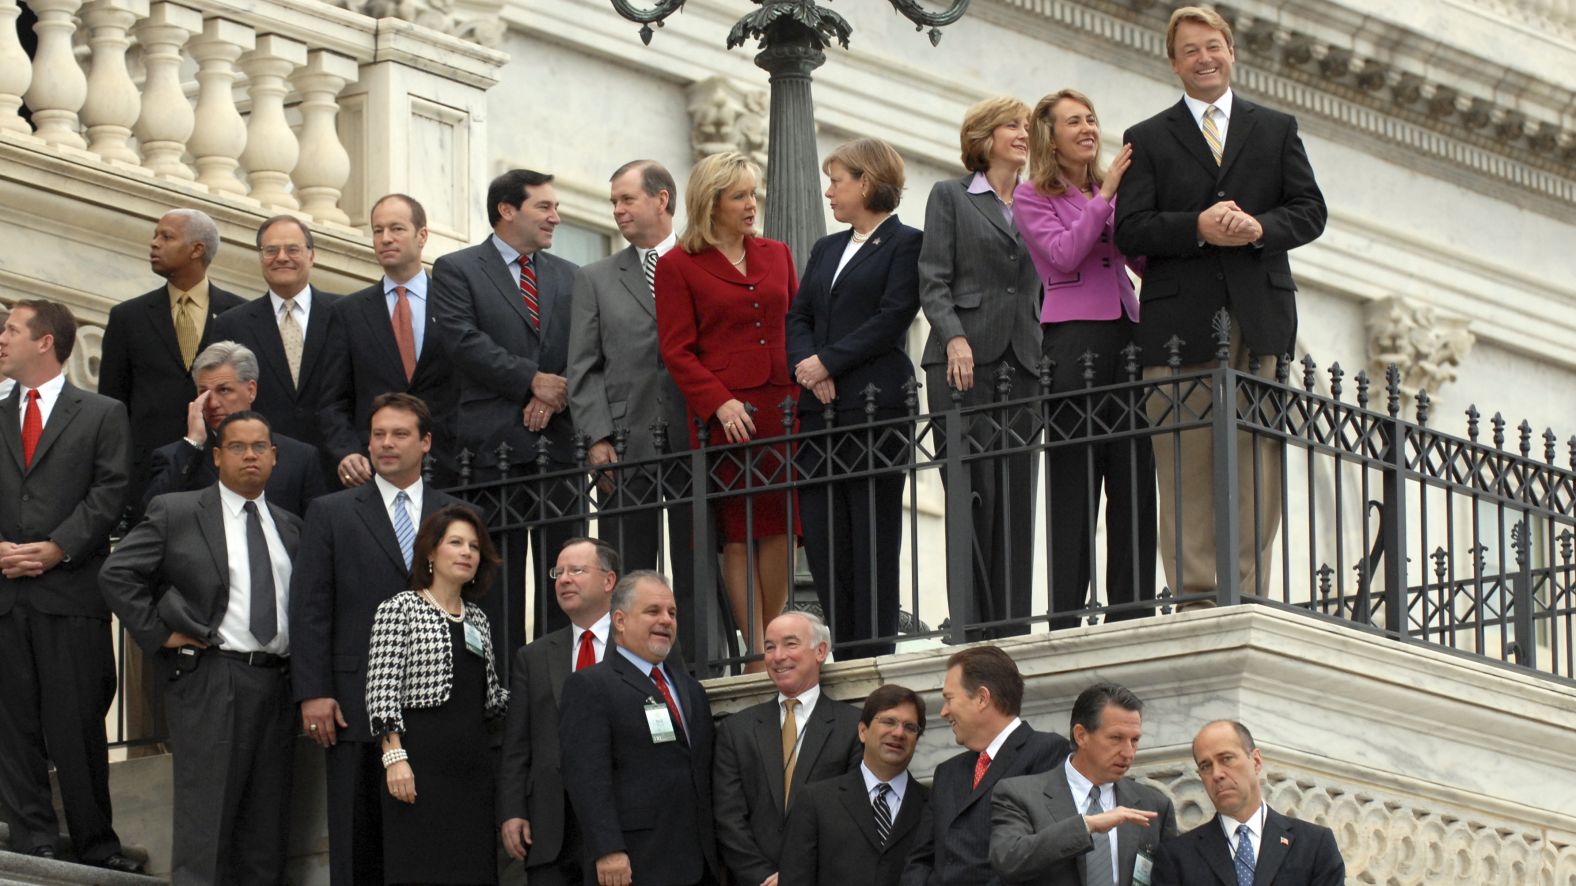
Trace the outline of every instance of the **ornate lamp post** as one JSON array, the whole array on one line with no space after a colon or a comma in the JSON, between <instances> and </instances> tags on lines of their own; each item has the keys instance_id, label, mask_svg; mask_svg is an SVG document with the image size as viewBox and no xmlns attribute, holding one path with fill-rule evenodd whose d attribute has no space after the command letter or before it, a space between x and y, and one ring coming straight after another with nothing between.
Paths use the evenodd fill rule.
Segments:
<instances>
[{"instance_id":1,"label":"ornate lamp post","mask_svg":"<svg viewBox=\"0 0 1576 886\"><path fill-rule=\"evenodd\" d=\"M811 83L813 71L825 62L824 49L834 41L847 49L852 28L842 16L809 0L753 0L760 7L739 20L728 33L727 48L732 49L753 38L760 42L754 62L770 74L770 112L765 233L789 244L801 272L812 244L825 233L824 217L820 204L819 167ZM951 8L937 14L926 11L914 0L888 0L896 11L916 24L916 31L928 27L932 46L939 43L942 27L960 20L971 0L951 0ZM649 8L636 7L627 0L610 0L618 14L641 25L640 37L648 46L654 32L668 16L680 10L686 0L659 0Z\"/></svg>"}]
</instances>

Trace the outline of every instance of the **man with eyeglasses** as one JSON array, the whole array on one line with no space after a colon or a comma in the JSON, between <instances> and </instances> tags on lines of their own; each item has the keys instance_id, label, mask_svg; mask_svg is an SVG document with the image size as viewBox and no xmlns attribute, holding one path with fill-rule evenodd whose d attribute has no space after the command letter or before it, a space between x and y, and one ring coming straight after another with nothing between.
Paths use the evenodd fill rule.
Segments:
<instances>
[{"instance_id":1,"label":"man with eyeglasses","mask_svg":"<svg viewBox=\"0 0 1576 886\"><path fill-rule=\"evenodd\" d=\"M240 410L220 422L214 456L219 482L201 490L161 495L150 502L146 516L109 555L98 577L102 594L138 644L159 657L166 680L167 712L173 746L174 810L171 883L188 884L285 882L295 726L289 674L289 588L302 525L299 518L267 500L265 489L277 458L268 421L259 413Z\"/></svg>"},{"instance_id":2,"label":"man with eyeglasses","mask_svg":"<svg viewBox=\"0 0 1576 886\"><path fill-rule=\"evenodd\" d=\"M260 368L255 354L247 347L232 341L217 341L206 348L193 360L192 373L198 395L187 405L185 437L161 446L153 452L150 477L139 505L139 511L156 496L171 492L193 491L212 485L217 478L213 451L217 443L216 429L228 415L252 409L258 397ZM319 455L312 446L276 431L272 438L278 458L265 487L271 503L304 518L308 504L327 491L319 466Z\"/></svg>"},{"instance_id":3,"label":"man with eyeglasses","mask_svg":"<svg viewBox=\"0 0 1576 886\"><path fill-rule=\"evenodd\" d=\"M611 597L621 566L617 549L602 539L570 538L560 549L555 567L548 573L555 582L556 603L571 623L517 650L513 660L510 685L512 700L508 713L498 781L497 809L503 846L512 858L523 861L531 886L583 883L582 842L576 819L567 799L560 770L559 716L558 699L567 676L602 661L609 643Z\"/></svg>"},{"instance_id":4,"label":"man with eyeglasses","mask_svg":"<svg viewBox=\"0 0 1576 886\"><path fill-rule=\"evenodd\" d=\"M926 708L923 699L906 687L890 684L877 688L866 698L857 732L863 748L861 764L854 771L805 786L787 820L778 886L813 886L817 884L848 883L864 886L897 886L928 800L929 790L909 775L908 768L925 727Z\"/></svg>"},{"instance_id":5,"label":"man with eyeglasses","mask_svg":"<svg viewBox=\"0 0 1576 886\"><path fill-rule=\"evenodd\" d=\"M263 221L255 238L268 293L220 315L213 322L214 340L232 340L248 347L256 356L262 373L254 409L267 417L275 432L298 439L319 451L319 468L329 489L340 488L336 462L326 450L319 415L328 398L330 365L325 355L330 343L331 306L343 296L323 292L308 283L315 261L314 238L306 224L295 216L279 215Z\"/></svg>"}]
</instances>

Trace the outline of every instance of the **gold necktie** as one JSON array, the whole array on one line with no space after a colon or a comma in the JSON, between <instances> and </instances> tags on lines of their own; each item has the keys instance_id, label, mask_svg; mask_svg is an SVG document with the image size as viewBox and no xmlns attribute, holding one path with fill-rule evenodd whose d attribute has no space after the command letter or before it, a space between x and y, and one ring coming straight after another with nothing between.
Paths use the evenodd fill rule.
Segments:
<instances>
[{"instance_id":1,"label":"gold necktie","mask_svg":"<svg viewBox=\"0 0 1576 886\"><path fill-rule=\"evenodd\" d=\"M293 383L298 387L300 366L304 344L304 335L301 327L295 318L294 301L285 299L284 315L279 324L280 335Z\"/></svg>"},{"instance_id":2,"label":"gold necktie","mask_svg":"<svg viewBox=\"0 0 1576 886\"><path fill-rule=\"evenodd\" d=\"M200 336L190 312L196 308L188 294L184 294L177 300L175 330L184 366L189 369L197 355L200 343Z\"/></svg>"},{"instance_id":3,"label":"gold necktie","mask_svg":"<svg viewBox=\"0 0 1576 886\"><path fill-rule=\"evenodd\" d=\"M1223 141L1214 119L1215 114L1220 110L1214 105L1209 105L1204 112L1201 123L1202 131L1217 167L1221 164L1223 155Z\"/></svg>"},{"instance_id":4,"label":"gold necktie","mask_svg":"<svg viewBox=\"0 0 1576 886\"><path fill-rule=\"evenodd\" d=\"M795 709L801 703L796 699L788 699L784 701L785 713L781 730L781 742L784 762L784 803L786 811L790 795L793 774L796 763L798 736Z\"/></svg>"}]
</instances>

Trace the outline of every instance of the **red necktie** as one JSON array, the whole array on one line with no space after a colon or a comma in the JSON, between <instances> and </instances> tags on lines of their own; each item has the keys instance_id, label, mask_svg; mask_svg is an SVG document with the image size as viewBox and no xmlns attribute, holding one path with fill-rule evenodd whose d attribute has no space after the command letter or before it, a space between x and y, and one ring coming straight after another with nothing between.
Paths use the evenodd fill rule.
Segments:
<instances>
[{"instance_id":1,"label":"red necktie","mask_svg":"<svg viewBox=\"0 0 1576 886\"><path fill-rule=\"evenodd\" d=\"M593 644L593 631L587 629L581 634L574 671L579 671L596 664L596 659Z\"/></svg>"},{"instance_id":2,"label":"red necktie","mask_svg":"<svg viewBox=\"0 0 1576 886\"><path fill-rule=\"evenodd\" d=\"M540 330L540 320L537 281L532 263L528 257L520 256L518 260L520 271L520 287L527 313L534 327Z\"/></svg>"},{"instance_id":3,"label":"red necktie","mask_svg":"<svg viewBox=\"0 0 1576 886\"><path fill-rule=\"evenodd\" d=\"M43 425L40 408L38 404L40 395L37 389L30 389L27 394L27 404L21 434L23 448L24 466L29 466L42 435Z\"/></svg>"},{"instance_id":4,"label":"red necktie","mask_svg":"<svg viewBox=\"0 0 1576 886\"><path fill-rule=\"evenodd\" d=\"M406 286L396 286L395 291L397 298L391 320L395 339L407 382L413 377L417 361L413 333L413 317L407 293Z\"/></svg>"},{"instance_id":5,"label":"red necktie","mask_svg":"<svg viewBox=\"0 0 1576 886\"><path fill-rule=\"evenodd\" d=\"M988 753L982 751L979 755L974 769L973 782L973 789L977 789L988 769L991 762L991 758Z\"/></svg>"},{"instance_id":6,"label":"red necktie","mask_svg":"<svg viewBox=\"0 0 1576 886\"><path fill-rule=\"evenodd\" d=\"M684 725L681 715L660 668L654 666L650 674L657 688L663 697L676 725L683 731Z\"/></svg>"}]
</instances>

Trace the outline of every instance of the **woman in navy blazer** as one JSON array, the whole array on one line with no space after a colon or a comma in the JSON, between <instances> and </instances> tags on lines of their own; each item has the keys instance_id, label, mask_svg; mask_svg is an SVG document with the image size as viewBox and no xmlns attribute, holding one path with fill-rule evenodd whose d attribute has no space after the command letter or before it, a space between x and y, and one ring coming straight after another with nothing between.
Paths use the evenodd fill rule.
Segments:
<instances>
[{"instance_id":1,"label":"woman in navy blazer","mask_svg":"<svg viewBox=\"0 0 1576 886\"><path fill-rule=\"evenodd\" d=\"M821 165L830 182L825 193L835 218L851 228L820 239L812 249L801 286L787 317L787 359L802 390L799 411L802 431L808 432L906 416L905 385L915 373L905 350L906 333L918 311L918 259L923 235L893 215L902 195L904 171L902 158L885 142L868 138L841 145ZM803 483L799 489L805 549L819 598L844 659L892 652L894 643L847 643L897 635L904 474L895 472L872 478L816 482L906 460L906 446L898 435L856 430L803 440L796 455ZM867 412L865 390L874 385L873 413Z\"/></svg>"},{"instance_id":2,"label":"woman in navy blazer","mask_svg":"<svg viewBox=\"0 0 1576 886\"><path fill-rule=\"evenodd\" d=\"M1128 261L1115 247L1113 225L1116 192L1131 160L1132 146L1124 146L1107 171L1100 170L1100 126L1088 97L1066 88L1040 100L1030 119L1032 178L1018 185L1013 204L1014 219L1045 285L1041 314L1044 355L1054 361L1052 393L1081 390L1087 384L1085 354L1092 354L1092 385L1097 387L1127 380L1127 354L1140 313L1127 267L1142 273L1142 262ZM1088 607L1097 509L1102 484L1106 499L1106 598L1113 605L1154 599L1156 520L1153 458L1148 437L1111 440L1091 445L1058 445L1058 441L1091 433L1090 414L1100 416L1099 427L1117 427L1137 411L1135 404L1092 398L1055 411L1070 418L1052 422L1048 438L1052 628L1076 625L1077 617L1053 615ZM1134 609L1110 613L1107 620L1145 616L1149 610Z\"/></svg>"},{"instance_id":3,"label":"woman in navy blazer","mask_svg":"<svg viewBox=\"0 0 1576 886\"><path fill-rule=\"evenodd\" d=\"M755 190L761 171L738 151L704 157L692 170L686 193L687 226L676 247L659 259L654 276L659 345L663 362L686 399L691 420L707 421L711 445L780 436L794 429L791 421L785 426L782 402L797 393L786 363L783 322L798 282L787 245L755 235ZM790 531L797 535L797 508L789 492L725 497L717 507L724 540L724 581L735 618L751 653L761 652L765 624L784 610L794 569ZM746 449L757 483L786 481L786 446ZM735 463L723 459L711 471L723 490L743 486ZM765 665L757 660L748 670L762 670ZM791 507L796 525L788 524ZM747 546L755 547L752 564Z\"/></svg>"}]
</instances>

